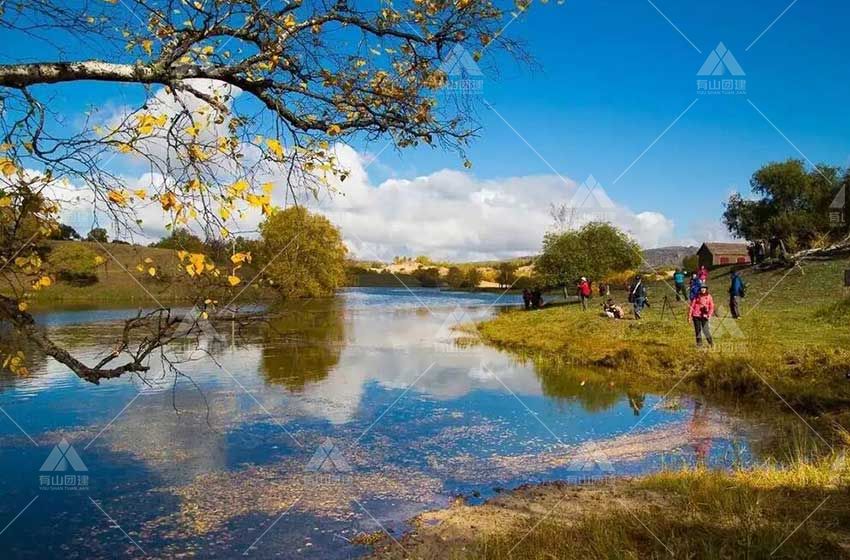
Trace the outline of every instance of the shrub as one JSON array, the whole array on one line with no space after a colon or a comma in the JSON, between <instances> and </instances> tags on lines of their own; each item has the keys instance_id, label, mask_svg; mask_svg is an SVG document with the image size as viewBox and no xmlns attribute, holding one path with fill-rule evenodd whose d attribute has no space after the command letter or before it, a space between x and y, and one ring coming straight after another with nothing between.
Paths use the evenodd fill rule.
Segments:
<instances>
[{"instance_id":1,"label":"shrub","mask_svg":"<svg viewBox=\"0 0 850 560\"><path fill-rule=\"evenodd\" d=\"M89 285L98 282L96 273L99 255L95 251L84 245L75 243L66 243L52 249L48 262L50 266L60 280L76 285Z\"/></svg>"}]
</instances>

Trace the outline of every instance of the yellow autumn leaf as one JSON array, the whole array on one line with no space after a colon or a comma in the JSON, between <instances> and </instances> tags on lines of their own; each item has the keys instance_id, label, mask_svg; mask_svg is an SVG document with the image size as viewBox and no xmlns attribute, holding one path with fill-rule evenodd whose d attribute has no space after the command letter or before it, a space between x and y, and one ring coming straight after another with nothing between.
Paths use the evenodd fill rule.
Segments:
<instances>
[{"instance_id":1,"label":"yellow autumn leaf","mask_svg":"<svg viewBox=\"0 0 850 560\"><path fill-rule=\"evenodd\" d=\"M124 143L117 143L117 148L120 153L128 153L132 150L132 146L130 144Z\"/></svg>"},{"instance_id":2,"label":"yellow autumn leaf","mask_svg":"<svg viewBox=\"0 0 850 560\"><path fill-rule=\"evenodd\" d=\"M274 139L269 139L266 143L272 153L278 158L282 158L284 154L284 150L281 144L278 140Z\"/></svg>"},{"instance_id":3,"label":"yellow autumn leaf","mask_svg":"<svg viewBox=\"0 0 850 560\"><path fill-rule=\"evenodd\" d=\"M147 271L150 276L152 277L156 276L156 268L154 267L149 267Z\"/></svg>"},{"instance_id":4,"label":"yellow autumn leaf","mask_svg":"<svg viewBox=\"0 0 850 560\"><path fill-rule=\"evenodd\" d=\"M17 169L16 165L10 159L6 158L2 158L0 161L0 171L4 175L8 177L15 173Z\"/></svg>"},{"instance_id":5,"label":"yellow autumn leaf","mask_svg":"<svg viewBox=\"0 0 850 560\"><path fill-rule=\"evenodd\" d=\"M99 255L98 255L94 257L94 262L96 266L99 266L106 262L105 258Z\"/></svg>"},{"instance_id":6,"label":"yellow autumn leaf","mask_svg":"<svg viewBox=\"0 0 850 560\"><path fill-rule=\"evenodd\" d=\"M197 274L203 273L205 266L205 255L201 254L194 253L190 255L190 265Z\"/></svg>"},{"instance_id":7,"label":"yellow autumn leaf","mask_svg":"<svg viewBox=\"0 0 850 560\"><path fill-rule=\"evenodd\" d=\"M144 272L144 267L142 264L138 264L136 267L136 270L139 272Z\"/></svg>"},{"instance_id":8,"label":"yellow autumn leaf","mask_svg":"<svg viewBox=\"0 0 850 560\"><path fill-rule=\"evenodd\" d=\"M1 144L0 145L0 152L5 152L12 148L12 144L8 143L3 143Z\"/></svg>"},{"instance_id":9,"label":"yellow autumn leaf","mask_svg":"<svg viewBox=\"0 0 850 560\"><path fill-rule=\"evenodd\" d=\"M296 23L296 19L292 13L289 13L284 20L284 26L288 29L295 27Z\"/></svg>"},{"instance_id":10,"label":"yellow autumn leaf","mask_svg":"<svg viewBox=\"0 0 850 560\"><path fill-rule=\"evenodd\" d=\"M332 136L338 135L342 132L341 128L338 125L334 124L330 126L329 126L327 130L327 133Z\"/></svg>"},{"instance_id":11,"label":"yellow autumn leaf","mask_svg":"<svg viewBox=\"0 0 850 560\"><path fill-rule=\"evenodd\" d=\"M238 285L241 281L241 279L240 278L233 275L229 275L227 278L228 282L230 286L234 286Z\"/></svg>"},{"instance_id":12,"label":"yellow autumn leaf","mask_svg":"<svg viewBox=\"0 0 850 560\"><path fill-rule=\"evenodd\" d=\"M153 40L148 39L141 41L141 46L144 51L148 56L152 55Z\"/></svg>"},{"instance_id":13,"label":"yellow autumn leaf","mask_svg":"<svg viewBox=\"0 0 850 560\"><path fill-rule=\"evenodd\" d=\"M177 255L181 262L184 261L188 254L188 252L184 250L179 250L178 252L177 250Z\"/></svg>"},{"instance_id":14,"label":"yellow autumn leaf","mask_svg":"<svg viewBox=\"0 0 850 560\"><path fill-rule=\"evenodd\" d=\"M244 179L240 179L234 183L229 187L229 191L231 192L233 196L237 196L249 188L249 183Z\"/></svg>"},{"instance_id":15,"label":"yellow autumn leaf","mask_svg":"<svg viewBox=\"0 0 850 560\"><path fill-rule=\"evenodd\" d=\"M46 276L42 276L39 280L39 284L43 287L48 287L52 285L52 280L50 277Z\"/></svg>"},{"instance_id":16,"label":"yellow autumn leaf","mask_svg":"<svg viewBox=\"0 0 850 560\"><path fill-rule=\"evenodd\" d=\"M190 159L198 161L206 161L210 157L201 147L196 144L193 144L188 151Z\"/></svg>"},{"instance_id":17,"label":"yellow autumn leaf","mask_svg":"<svg viewBox=\"0 0 850 560\"><path fill-rule=\"evenodd\" d=\"M246 253L239 252L232 255L231 258L232 263L237 264L241 264L245 262L251 262L252 258L251 253L248 252Z\"/></svg>"},{"instance_id":18,"label":"yellow autumn leaf","mask_svg":"<svg viewBox=\"0 0 850 560\"><path fill-rule=\"evenodd\" d=\"M198 191L202 190L203 185L199 179L195 178L193 178L188 182L187 187L190 190Z\"/></svg>"},{"instance_id":19,"label":"yellow autumn leaf","mask_svg":"<svg viewBox=\"0 0 850 560\"><path fill-rule=\"evenodd\" d=\"M153 263L153 262L152 258L148 257L144 259L144 263L149 264Z\"/></svg>"},{"instance_id":20,"label":"yellow autumn leaf","mask_svg":"<svg viewBox=\"0 0 850 560\"><path fill-rule=\"evenodd\" d=\"M219 208L219 214L223 221L224 220L228 220L231 214L231 213L230 209L225 206L223 206Z\"/></svg>"},{"instance_id":21,"label":"yellow autumn leaf","mask_svg":"<svg viewBox=\"0 0 850 560\"><path fill-rule=\"evenodd\" d=\"M18 310L22 312L24 312L27 310L28 306L29 305L25 302L19 302L18 306Z\"/></svg>"},{"instance_id":22,"label":"yellow autumn leaf","mask_svg":"<svg viewBox=\"0 0 850 560\"><path fill-rule=\"evenodd\" d=\"M138 189L134 191L134 195L138 198L143 200L146 199L147 195L147 191L144 189Z\"/></svg>"},{"instance_id":23,"label":"yellow autumn leaf","mask_svg":"<svg viewBox=\"0 0 850 560\"><path fill-rule=\"evenodd\" d=\"M201 51L201 53L205 55L209 55L214 53L214 47L209 45L206 45Z\"/></svg>"},{"instance_id":24,"label":"yellow autumn leaf","mask_svg":"<svg viewBox=\"0 0 850 560\"><path fill-rule=\"evenodd\" d=\"M127 197L125 192L123 191L110 190L107 194L107 199L111 202L120 206L126 205L127 201Z\"/></svg>"},{"instance_id":25,"label":"yellow autumn leaf","mask_svg":"<svg viewBox=\"0 0 850 560\"><path fill-rule=\"evenodd\" d=\"M174 209L179 210L182 206L179 202L174 194L170 191L169 191L161 195L159 199L161 206L164 211L168 211Z\"/></svg>"},{"instance_id":26,"label":"yellow autumn leaf","mask_svg":"<svg viewBox=\"0 0 850 560\"><path fill-rule=\"evenodd\" d=\"M0 198L0 208L10 207L12 205L12 201L11 197L7 196L3 196L5 197Z\"/></svg>"}]
</instances>

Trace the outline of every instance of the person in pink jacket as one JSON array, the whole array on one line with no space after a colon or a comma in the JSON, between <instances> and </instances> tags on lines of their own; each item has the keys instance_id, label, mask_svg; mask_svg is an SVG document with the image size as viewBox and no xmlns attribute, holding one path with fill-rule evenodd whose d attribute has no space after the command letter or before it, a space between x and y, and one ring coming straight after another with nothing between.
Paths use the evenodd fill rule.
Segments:
<instances>
[{"instance_id":1,"label":"person in pink jacket","mask_svg":"<svg viewBox=\"0 0 850 560\"><path fill-rule=\"evenodd\" d=\"M709 322L715 311L715 304L706 284L702 284L698 295L692 300L688 316L688 321L694 324L697 347L702 346L702 342L703 334L710 347L713 346L713 339L710 331Z\"/></svg>"}]
</instances>

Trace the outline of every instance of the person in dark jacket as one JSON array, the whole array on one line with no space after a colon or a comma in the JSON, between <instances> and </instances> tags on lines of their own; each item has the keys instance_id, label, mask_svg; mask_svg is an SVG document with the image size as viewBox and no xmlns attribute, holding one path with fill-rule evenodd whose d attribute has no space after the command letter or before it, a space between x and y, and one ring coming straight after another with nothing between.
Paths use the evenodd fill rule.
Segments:
<instances>
[{"instance_id":1,"label":"person in dark jacket","mask_svg":"<svg viewBox=\"0 0 850 560\"><path fill-rule=\"evenodd\" d=\"M730 298L729 305L732 318L736 319L740 318L739 298L743 298L745 295L745 284L738 271L731 271L729 293Z\"/></svg>"},{"instance_id":2,"label":"person in dark jacket","mask_svg":"<svg viewBox=\"0 0 850 560\"><path fill-rule=\"evenodd\" d=\"M640 275L638 275L630 288L630 299L633 304L633 310L635 319L641 319L641 313L644 307L647 306L647 291Z\"/></svg>"},{"instance_id":3,"label":"person in dark jacket","mask_svg":"<svg viewBox=\"0 0 850 560\"><path fill-rule=\"evenodd\" d=\"M522 298L525 310L530 310L531 306L532 295L528 288L524 288L522 292Z\"/></svg>"}]
</instances>

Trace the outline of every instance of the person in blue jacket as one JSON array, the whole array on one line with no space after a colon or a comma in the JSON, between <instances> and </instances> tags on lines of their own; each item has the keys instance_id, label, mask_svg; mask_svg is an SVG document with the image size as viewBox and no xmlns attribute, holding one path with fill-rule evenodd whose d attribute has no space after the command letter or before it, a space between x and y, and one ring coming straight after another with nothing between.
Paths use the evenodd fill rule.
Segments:
<instances>
[{"instance_id":1,"label":"person in blue jacket","mask_svg":"<svg viewBox=\"0 0 850 560\"><path fill-rule=\"evenodd\" d=\"M693 301L695 299L699 296L700 290L702 283L696 273L693 273L690 282L689 297L689 301Z\"/></svg>"},{"instance_id":2,"label":"person in blue jacket","mask_svg":"<svg viewBox=\"0 0 850 560\"><path fill-rule=\"evenodd\" d=\"M733 319L738 319L740 315L739 299L745 297L746 286L740 274L737 270L732 270L730 277L730 284L729 291L730 299L729 303L730 307L731 315Z\"/></svg>"}]
</instances>

